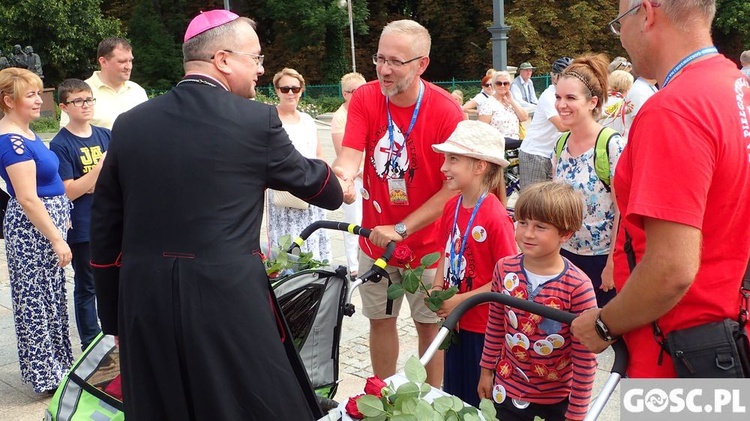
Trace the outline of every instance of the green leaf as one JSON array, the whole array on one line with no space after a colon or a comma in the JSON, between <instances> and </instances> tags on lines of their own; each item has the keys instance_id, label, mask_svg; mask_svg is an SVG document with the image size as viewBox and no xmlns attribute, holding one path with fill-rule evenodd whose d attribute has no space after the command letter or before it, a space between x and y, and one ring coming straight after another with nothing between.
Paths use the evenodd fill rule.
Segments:
<instances>
[{"instance_id":1,"label":"green leaf","mask_svg":"<svg viewBox=\"0 0 750 421\"><path fill-rule=\"evenodd\" d=\"M417 399L419 395L419 388L417 384L412 382L407 382L398 387L396 394L400 397L405 399L412 398Z\"/></svg>"},{"instance_id":2,"label":"green leaf","mask_svg":"<svg viewBox=\"0 0 750 421\"><path fill-rule=\"evenodd\" d=\"M427 383L422 383L420 386L420 399L428 394L429 394L432 389L431 385Z\"/></svg>"},{"instance_id":3,"label":"green leaf","mask_svg":"<svg viewBox=\"0 0 750 421\"><path fill-rule=\"evenodd\" d=\"M387 297L391 300L395 300L402 297L404 295L405 291L403 285L399 284L391 284L388 288L387 293Z\"/></svg>"},{"instance_id":4,"label":"green leaf","mask_svg":"<svg viewBox=\"0 0 750 421\"><path fill-rule=\"evenodd\" d=\"M427 402L423 400L420 400L417 402L416 415L418 421L433 421L433 415L435 412L431 405Z\"/></svg>"},{"instance_id":5,"label":"green leaf","mask_svg":"<svg viewBox=\"0 0 750 421\"><path fill-rule=\"evenodd\" d=\"M422 257L421 262L421 264L425 267L429 267L439 260L440 256L440 252L433 252Z\"/></svg>"},{"instance_id":6,"label":"green leaf","mask_svg":"<svg viewBox=\"0 0 750 421\"><path fill-rule=\"evenodd\" d=\"M292 240L291 235L286 234L280 237L278 241L279 247L280 248L285 251L286 250L288 250L292 243Z\"/></svg>"},{"instance_id":7,"label":"green leaf","mask_svg":"<svg viewBox=\"0 0 750 421\"><path fill-rule=\"evenodd\" d=\"M406 378L411 382L423 384L426 380L427 376L425 368L422 365L417 357L411 356L407 361L404 369Z\"/></svg>"},{"instance_id":8,"label":"green leaf","mask_svg":"<svg viewBox=\"0 0 750 421\"><path fill-rule=\"evenodd\" d=\"M465 406L464 402L459 398L455 396L451 396L452 402L451 408L452 410L457 412L462 410Z\"/></svg>"},{"instance_id":9,"label":"green leaf","mask_svg":"<svg viewBox=\"0 0 750 421\"><path fill-rule=\"evenodd\" d=\"M419 286L419 278L415 275L413 271L406 271L402 280L402 284L404 289L410 293L415 293Z\"/></svg>"},{"instance_id":10,"label":"green leaf","mask_svg":"<svg viewBox=\"0 0 750 421\"><path fill-rule=\"evenodd\" d=\"M432 294L431 294L429 298L427 298L426 303L428 307L431 311L436 312L439 310L442 305L444 301L444 300L436 293L440 291L436 291Z\"/></svg>"},{"instance_id":11,"label":"green leaf","mask_svg":"<svg viewBox=\"0 0 750 421\"><path fill-rule=\"evenodd\" d=\"M453 343L457 343L458 341L457 336L454 331L451 330L445 338L439 347L439 350L447 350Z\"/></svg>"},{"instance_id":12,"label":"green leaf","mask_svg":"<svg viewBox=\"0 0 750 421\"><path fill-rule=\"evenodd\" d=\"M423 266L419 266L412 271L412 272L418 279L422 279L422 276L424 272L425 268Z\"/></svg>"},{"instance_id":13,"label":"green leaf","mask_svg":"<svg viewBox=\"0 0 750 421\"><path fill-rule=\"evenodd\" d=\"M478 413L478 409L471 406L464 406L459 412L458 410L458 414L461 419L464 419L465 416L469 414L477 415Z\"/></svg>"},{"instance_id":14,"label":"green leaf","mask_svg":"<svg viewBox=\"0 0 750 421\"><path fill-rule=\"evenodd\" d=\"M436 291L440 294L438 296L443 299L443 301L447 300L451 298L457 293L458 293L458 288L455 286L451 286L451 287L445 290L441 291Z\"/></svg>"},{"instance_id":15,"label":"green leaf","mask_svg":"<svg viewBox=\"0 0 750 421\"><path fill-rule=\"evenodd\" d=\"M390 421L418 421L417 416L413 414L398 414L400 415L395 415L390 418Z\"/></svg>"},{"instance_id":16,"label":"green leaf","mask_svg":"<svg viewBox=\"0 0 750 421\"><path fill-rule=\"evenodd\" d=\"M433 400L433 404L432 405L435 411L439 412L440 414L444 415L451 409L452 405L452 397L448 396L442 396Z\"/></svg>"},{"instance_id":17,"label":"green leaf","mask_svg":"<svg viewBox=\"0 0 750 421\"><path fill-rule=\"evenodd\" d=\"M362 420L365 421L384 421L388 420L388 416L387 412L383 412L383 413L377 416L373 417L366 417Z\"/></svg>"},{"instance_id":18,"label":"green leaf","mask_svg":"<svg viewBox=\"0 0 750 421\"><path fill-rule=\"evenodd\" d=\"M384 408L382 403L378 397L371 395L365 395L357 399L356 404L357 404L357 408L364 416L369 417L375 417L379 415L384 414Z\"/></svg>"},{"instance_id":19,"label":"green leaf","mask_svg":"<svg viewBox=\"0 0 750 421\"><path fill-rule=\"evenodd\" d=\"M447 421L458 421L461 419L459 415L456 413L452 411L450 411L444 416L444 420Z\"/></svg>"},{"instance_id":20,"label":"green leaf","mask_svg":"<svg viewBox=\"0 0 750 421\"><path fill-rule=\"evenodd\" d=\"M413 398L409 398L411 399L407 399L399 400L401 405L400 410L401 408L402 413L407 414L416 414L417 400Z\"/></svg>"},{"instance_id":21,"label":"green leaf","mask_svg":"<svg viewBox=\"0 0 750 421\"><path fill-rule=\"evenodd\" d=\"M479 421L481 420L478 415L479 414L475 414L471 413L473 414L466 414L463 418L464 421Z\"/></svg>"},{"instance_id":22,"label":"green leaf","mask_svg":"<svg viewBox=\"0 0 750 421\"><path fill-rule=\"evenodd\" d=\"M498 421L497 416L496 418L497 413L493 402L488 399L484 398L480 400L479 408L483 416L486 421Z\"/></svg>"}]
</instances>

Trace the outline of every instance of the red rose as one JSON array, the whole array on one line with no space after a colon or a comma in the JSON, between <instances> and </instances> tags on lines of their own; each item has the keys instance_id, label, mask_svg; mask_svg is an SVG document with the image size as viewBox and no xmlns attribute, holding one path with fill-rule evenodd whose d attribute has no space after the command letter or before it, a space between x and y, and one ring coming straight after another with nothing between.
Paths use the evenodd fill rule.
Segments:
<instances>
[{"instance_id":1,"label":"red rose","mask_svg":"<svg viewBox=\"0 0 750 421\"><path fill-rule=\"evenodd\" d=\"M345 407L346 412L351 418L356 419L361 419L365 417L360 413L355 402L361 397L365 394L361 394L350 398L349 399Z\"/></svg>"},{"instance_id":2,"label":"red rose","mask_svg":"<svg viewBox=\"0 0 750 421\"><path fill-rule=\"evenodd\" d=\"M364 390L366 394L375 396L382 399L382 389L388 385L377 376L374 376L367 379L366 384Z\"/></svg>"},{"instance_id":3,"label":"red rose","mask_svg":"<svg viewBox=\"0 0 750 421\"><path fill-rule=\"evenodd\" d=\"M411 263L414 259L414 255L412 251L408 245L401 243L399 243L396 247L393 253L393 256L399 264L404 265Z\"/></svg>"}]
</instances>

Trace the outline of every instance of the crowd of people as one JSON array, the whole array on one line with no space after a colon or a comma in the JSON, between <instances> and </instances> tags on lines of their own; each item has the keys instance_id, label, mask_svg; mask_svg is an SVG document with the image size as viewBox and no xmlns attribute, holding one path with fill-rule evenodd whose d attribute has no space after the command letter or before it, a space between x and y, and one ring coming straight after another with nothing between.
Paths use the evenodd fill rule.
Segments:
<instances>
[{"instance_id":1,"label":"crowd of people","mask_svg":"<svg viewBox=\"0 0 750 421\"><path fill-rule=\"evenodd\" d=\"M716 2L638 2L622 1L610 29L619 36L631 59L594 54L560 58L551 63L551 84L538 97L531 78L535 69L528 61L518 66L519 76L491 69L481 80L481 92L464 104L461 92L450 93L422 78L430 63L431 34L413 19L387 23L372 59L378 79L369 82L355 72L341 78L343 101L330 126L336 160L327 165L313 118L297 107L306 85L302 74L285 67L272 77L278 106L254 102L256 81L266 70L254 21L224 10L204 11L190 22L183 41L185 76L168 94L148 100L142 88L130 80L133 50L123 38L103 39L97 53L100 69L87 80L67 79L57 88L63 126L47 148L29 126L40 115L42 82L34 72L18 68L0 70L0 172L10 196L3 224L22 379L38 393L53 393L74 361L67 312L64 267L73 263L76 323L84 350L101 331L119 337L125 415L140 420L189 419L316 419L322 415L265 275L259 238L264 211L271 246L345 203L346 220L372 229L370 237L346 239L346 261L353 275L370 269L390 241L409 247L417 258L438 251L442 258L420 275L433 292L455 287L458 293L432 312L421 291L393 300L387 294L388 283L401 283L406 266L393 260L384 267L391 281L361 285L362 311L370 323L370 355L374 374L384 379L396 373L399 345L396 321L404 298L408 301L422 355L437 333L440 320L477 292L496 291L580 315L569 327L523 311L493 304L470 309L459 321L459 342L427 363L427 382L476 406L481 398L492 399L502 420L582 420L589 406L597 353L622 337L631 353L628 374L632 377L676 377L680 371L662 342L667 334L737 317L742 307L741 281L750 257L750 130L746 114L750 108L750 52L742 53L742 72L713 47L710 32ZM512 220L495 191L502 182L506 146L520 147L521 190ZM330 239L320 232L304 244L317 260L331 259Z\"/></svg>"}]
</instances>

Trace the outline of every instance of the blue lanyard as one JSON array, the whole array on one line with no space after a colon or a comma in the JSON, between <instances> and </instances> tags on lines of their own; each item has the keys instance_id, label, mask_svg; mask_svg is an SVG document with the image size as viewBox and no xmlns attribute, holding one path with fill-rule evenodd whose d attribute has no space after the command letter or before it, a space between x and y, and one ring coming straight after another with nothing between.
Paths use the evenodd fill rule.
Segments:
<instances>
[{"instance_id":1,"label":"blue lanyard","mask_svg":"<svg viewBox=\"0 0 750 421\"><path fill-rule=\"evenodd\" d=\"M670 71L665 79L663 84L661 87L662 89L666 87L673 77L678 73L686 66L697 59L706 55L718 53L718 50L713 46L709 47L706 47L696 51L684 58Z\"/></svg>"},{"instance_id":2,"label":"blue lanyard","mask_svg":"<svg viewBox=\"0 0 750 421\"><path fill-rule=\"evenodd\" d=\"M391 164L390 169L396 168L399 154L394 154L395 146L394 134L393 133L394 126L389 107L389 99L386 95L386 106L388 125L388 130L390 143L389 150L389 160ZM415 124L420 110L423 95L424 85L420 79L420 88L415 108L408 129L404 134L403 138L405 143Z\"/></svg>"},{"instance_id":3,"label":"blue lanyard","mask_svg":"<svg viewBox=\"0 0 750 421\"><path fill-rule=\"evenodd\" d=\"M464 253L469 234L471 230L471 227L481 205L488 193L484 192L479 198L476 203L473 210L463 236L459 253L457 256L453 245L455 240L453 235L451 235L450 250L450 262L451 273L457 281L460 273L461 261ZM458 223L458 214L463 199L463 195L461 195L458 200L456 205L453 224L454 230Z\"/></svg>"}]
</instances>

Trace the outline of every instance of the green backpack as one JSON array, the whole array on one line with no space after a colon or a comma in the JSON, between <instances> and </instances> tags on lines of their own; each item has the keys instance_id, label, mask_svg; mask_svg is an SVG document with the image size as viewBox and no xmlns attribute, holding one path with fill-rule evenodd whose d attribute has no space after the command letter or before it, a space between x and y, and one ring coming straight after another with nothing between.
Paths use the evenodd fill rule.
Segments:
<instances>
[{"instance_id":1,"label":"green backpack","mask_svg":"<svg viewBox=\"0 0 750 421\"><path fill-rule=\"evenodd\" d=\"M620 134L615 130L605 126L600 132L596 140L594 151L594 164L596 173L599 179L603 184L608 192L611 191L610 182L610 162L608 150L610 140L615 136ZM557 141L555 148L556 161L559 162L560 157L570 135L569 131L563 134Z\"/></svg>"}]
</instances>

